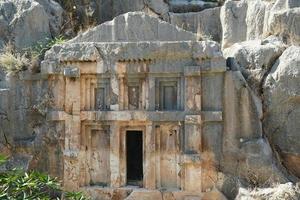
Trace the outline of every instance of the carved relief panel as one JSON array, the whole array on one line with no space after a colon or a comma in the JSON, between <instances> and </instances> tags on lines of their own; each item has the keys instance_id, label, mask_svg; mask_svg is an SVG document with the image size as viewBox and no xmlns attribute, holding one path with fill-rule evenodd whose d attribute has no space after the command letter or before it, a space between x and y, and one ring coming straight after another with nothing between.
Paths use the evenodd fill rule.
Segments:
<instances>
[{"instance_id":1,"label":"carved relief panel","mask_svg":"<svg viewBox=\"0 0 300 200\"><path fill-rule=\"evenodd\" d=\"M155 88L155 99L156 109L159 110L166 110L168 111L173 110L179 110L180 108L181 93L180 88L180 79L178 78L158 78L156 79Z\"/></svg>"},{"instance_id":2,"label":"carved relief panel","mask_svg":"<svg viewBox=\"0 0 300 200\"><path fill-rule=\"evenodd\" d=\"M109 82L109 78L100 78L95 75L86 75L81 77L81 110L89 111L90 110L109 110L110 98L110 92L109 88L110 88Z\"/></svg>"},{"instance_id":3,"label":"carved relief panel","mask_svg":"<svg viewBox=\"0 0 300 200\"><path fill-rule=\"evenodd\" d=\"M84 166L84 174L82 171L82 175L81 179L84 180L81 184L82 186L91 185L105 186L109 186L110 182L110 141L109 126L103 125L98 124L93 122L86 122L82 124L81 133L81 149L84 149L85 155L81 161Z\"/></svg>"},{"instance_id":4,"label":"carved relief panel","mask_svg":"<svg viewBox=\"0 0 300 200\"><path fill-rule=\"evenodd\" d=\"M95 89L97 86L97 80L95 75L86 75L81 77L80 89L81 103L81 110L86 110L86 111L90 110L94 110L95 104Z\"/></svg>"},{"instance_id":5,"label":"carved relief panel","mask_svg":"<svg viewBox=\"0 0 300 200\"><path fill-rule=\"evenodd\" d=\"M109 132L106 130L91 130L90 135L90 150L91 148L90 157L90 178L91 176L90 184L93 185L107 186L109 182L110 178L109 173L109 163L110 143Z\"/></svg>"},{"instance_id":6,"label":"carved relief panel","mask_svg":"<svg viewBox=\"0 0 300 200\"><path fill-rule=\"evenodd\" d=\"M120 86L120 95L119 99L120 109L123 110L144 110L145 108L145 93L147 89L146 87L145 89L145 79L142 77L137 76L139 77L124 77L120 79L123 79L119 82Z\"/></svg>"},{"instance_id":7,"label":"carved relief panel","mask_svg":"<svg viewBox=\"0 0 300 200\"><path fill-rule=\"evenodd\" d=\"M110 83L108 77L107 79L99 78L97 82L97 86L95 89L95 110L109 110L110 104Z\"/></svg>"},{"instance_id":8,"label":"carved relief panel","mask_svg":"<svg viewBox=\"0 0 300 200\"><path fill-rule=\"evenodd\" d=\"M156 148L159 153L157 159L157 187L164 188L176 188L180 187L180 178L178 175L180 170L180 166L178 165L180 158L180 152L181 130L179 126L174 124L163 124L156 128L156 142L157 148Z\"/></svg>"}]
</instances>

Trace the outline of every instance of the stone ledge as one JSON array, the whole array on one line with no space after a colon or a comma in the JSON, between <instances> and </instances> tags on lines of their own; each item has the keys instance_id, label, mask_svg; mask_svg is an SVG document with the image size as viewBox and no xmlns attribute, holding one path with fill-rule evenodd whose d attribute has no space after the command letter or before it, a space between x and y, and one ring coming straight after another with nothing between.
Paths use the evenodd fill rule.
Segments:
<instances>
[{"instance_id":1,"label":"stone ledge","mask_svg":"<svg viewBox=\"0 0 300 200\"><path fill-rule=\"evenodd\" d=\"M133 120L138 121L154 121L158 122L179 121L185 121L187 115L201 115L202 122L218 121L222 121L222 111L205 111L195 112L173 111L169 111L165 112L161 111L81 111L80 114L81 121L87 120L88 121L129 121ZM57 121L64 120L68 117L73 116L62 111L52 111L47 114L47 120L52 121Z\"/></svg>"},{"instance_id":2,"label":"stone ledge","mask_svg":"<svg viewBox=\"0 0 300 200\"><path fill-rule=\"evenodd\" d=\"M20 80L33 81L43 80L43 79L45 80L49 77L45 74L41 73L34 74L27 72L22 72L24 73L19 73L19 78Z\"/></svg>"}]
</instances>

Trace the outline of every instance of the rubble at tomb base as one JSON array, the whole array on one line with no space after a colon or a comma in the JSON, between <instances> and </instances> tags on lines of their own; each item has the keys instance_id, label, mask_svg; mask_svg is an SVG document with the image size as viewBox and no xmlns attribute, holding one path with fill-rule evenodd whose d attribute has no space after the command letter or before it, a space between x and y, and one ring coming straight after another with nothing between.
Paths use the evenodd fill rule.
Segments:
<instances>
[{"instance_id":1,"label":"rubble at tomb base","mask_svg":"<svg viewBox=\"0 0 300 200\"><path fill-rule=\"evenodd\" d=\"M108 6L114 11L108 16L98 12L100 24L64 43L55 45L47 51L37 71L28 70L7 74L0 69L0 152L12 156L6 168L17 166L29 170L33 169L45 172L62 180L65 190L82 191L93 199L106 200L213 200L261 198L266 192L272 198L281 197L280 188L287 188L292 199L299 194L297 187L288 182L298 182L299 145L297 141L299 129L297 122L299 118L299 48L297 19L299 6L297 0L257 0L227 1L220 7L212 8L223 3L201 1L172 0L135 2L131 8L126 0L121 10L119 2ZM61 25L61 7L53 1L26 0L5 21L14 20L19 22L19 13L23 13L21 8L27 9L24 23L30 24L31 9L38 9L47 23L43 23L45 33L54 36ZM18 23L12 33L0 31L0 45L10 37L15 37L15 44L20 47L33 44L41 32L35 33L30 41L25 34L21 41L15 31L27 25ZM263 186L272 188L259 190L242 189ZM0 2L0 10L9 4ZM103 18L113 20L102 23ZM95 4L96 10L103 7ZM273 189L274 184L283 183Z\"/></svg>"}]
</instances>

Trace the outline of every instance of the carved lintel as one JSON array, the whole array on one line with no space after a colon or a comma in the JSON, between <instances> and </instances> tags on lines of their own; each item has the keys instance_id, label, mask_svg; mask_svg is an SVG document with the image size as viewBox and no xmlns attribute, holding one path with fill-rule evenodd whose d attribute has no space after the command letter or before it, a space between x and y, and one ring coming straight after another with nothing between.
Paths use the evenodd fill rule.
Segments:
<instances>
[{"instance_id":1,"label":"carved lintel","mask_svg":"<svg viewBox=\"0 0 300 200\"><path fill-rule=\"evenodd\" d=\"M64 67L63 75L70 78L79 78L80 76L80 70L79 68L71 67L66 67L65 69Z\"/></svg>"}]
</instances>

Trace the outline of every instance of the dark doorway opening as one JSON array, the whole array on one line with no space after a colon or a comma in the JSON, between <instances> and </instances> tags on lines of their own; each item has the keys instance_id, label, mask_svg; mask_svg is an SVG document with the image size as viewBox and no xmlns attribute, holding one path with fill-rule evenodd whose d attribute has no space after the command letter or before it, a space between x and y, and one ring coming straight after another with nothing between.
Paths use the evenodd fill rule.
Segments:
<instances>
[{"instance_id":1,"label":"dark doorway opening","mask_svg":"<svg viewBox=\"0 0 300 200\"><path fill-rule=\"evenodd\" d=\"M142 186L143 174L143 136L142 131L127 131L126 136L126 145L127 171L127 185L129 185Z\"/></svg>"}]
</instances>

